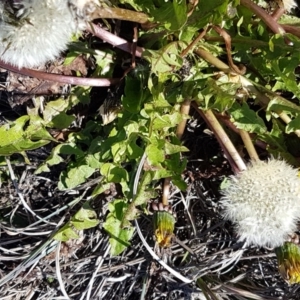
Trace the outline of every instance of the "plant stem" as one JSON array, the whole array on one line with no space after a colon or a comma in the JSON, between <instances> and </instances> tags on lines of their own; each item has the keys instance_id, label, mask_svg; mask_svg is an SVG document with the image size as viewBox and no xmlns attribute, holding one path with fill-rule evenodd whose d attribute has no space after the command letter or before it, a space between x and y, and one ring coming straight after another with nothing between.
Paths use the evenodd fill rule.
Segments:
<instances>
[{"instance_id":1,"label":"plant stem","mask_svg":"<svg viewBox=\"0 0 300 300\"><path fill-rule=\"evenodd\" d=\"M230 156L239 168L239 172L247 169L245 164L235 147L224 130L211 110L206 110L208 111L203 111L203 113L211 126L216 136L218 136L221 141L221 143L227 150Z\"/></svg>"},{"instance_id":2,"label":"plant stem","mask_svg":"<svg viewBox=\"0 0 300 300\"><path fill-rule=\"evenodd\" d=\"M170 191L170 185L171 181L170 177L168 177L164 179L163 188L162 200L162 204L165 206L168 206L168 203Z\"/></svg>"},{"instance_id":3,"label":"plant stem","mask_svg":"<svg viewBox=\"0 0 300 300\"><path fill-rule=\"evenodd\" d=\"M168 177L164 179L163 189L162 200L163 205L166 206L168 205L168 201L170 190L170 184L171 180L170 177ZM188 119L183 119L177 126L176 131L176 135L180 140L182 137L186 126L187 120ZM182 104L181 103L180 111L182 115L188 115L190 110L191 104L191 100L184 100Z\"/></svg>"},{"instance_id":4,"label":"plant stem","mask_svg":"<svg viewBox=\"0 0 300 300\"><path fill-rule=\"evenodd\" d=\"M290 117L286 114L281 112L281 113L278 114L281 119L287 124L291 122L292 121ZM299 138L300 136L300 130L298 129L293 132L296 134Z\"/></svg>"},{"instance_id":5,"label":"plant stem","mask_svg":"<svg viewBox=\"0 0 300 300\"><path fill-rule=\"evenodd\" d=\"M240 129L239 132L242 139L244 143L246 149L251 159L251 160L255 161L259 161L260 160L255 148L250 137L249 133L247 131L243 130Z\"/></svg>"},{"instance_id":6,"label":"plant stem","mask_svg":"<svg viewBox=\"0 0 300 300\"><path fill-rule=\"evenodd\" d=\"M275 34L279 34L284 35L286 32L283 26L279 25L277 21L278 15L272 16L268 14L265 10L252 1L250 0L240 0L240 4L246 7L252 11L270 28ZM285 37L285 43L289 45L293 45L293 44L290 40Z\"/></svg>"},{"instance_id":7,"label":"plant stem","mask_svg":"<svg viewBox=\"0 0 300 300\"><path fill-rule=\"evenodd\" d=\"M69 76L58 74L48 73L30 69L24 68L20 69L16 67L4 62L0 58L0 67L8 70L12 72L36 78L43 80L53 81L63 83L75 85L90 86L109 86L114 85L118 83L120 79L116 78L86 78L73 76Z\"/></svg>"},{"instance_id":8,"label":"plant stem","mask_svg":"<svg viewBox=\"0 0 300 300\"><path fill-rule=\"evenodd\" d=\"M231 130L237 134L240 135L240 130L229 120L228 116L225 116L219 113L215 113L216 116L219 121L221 120L221 124L222 123ZM255 146L256 146L264 150L266 150L267 146L268 145L264 142L260 140L256 139L255 142ZM250 139L252 135L255 137L256 136L255 134L250 134L249 133Z\"/></svg>"},{"instance_id":9,"label":"plant stem","mask_svg":"<svg viewBox=\"0 0 300 300\"><path fill-rule=\"evenodd\" d=\"M129 10L115 7L116 8L110 7L100 7L102 8L98 8L89 16L91 20L103 18L104 19L117 19L127 21L135 22L139 23L144 24L148 22L148 15L147 15L143 13Z\"/></svg>"},{"instance_id":10,"label":"plant stem","mask_svg":"<svg viewBox=\"0 0 300 300\"><path fill-rule=\"evenodd\" d=\"M176 131L176 135L180 140L182 137L186 126L187 120L185 117L178 125ZM182 115L188 115L190 110L191 104L191 100L186 100L188 99L184 100L182 104L181 105L180 111Z\"/></svg>"},{"instance_id":11,"label":"plant stem","mask_svg":"<svg viewBox=\"0 0 300 300\"><path fill-rule=\"evenodd\" d=\"M285 31L282 26L278 24L276 20L271 17L265 10L252 1L250 0L240 0L240 4L248 8L249 9L259 17L274 33L279 34L285 34Z\"/></svg>"},{"instance_id":12,"label":"plant stem","mask_svg":"<svg viewBox=\"0 0 300 300\"><path fill-rule=\"evenodd\" d=\"M292 25L284 24L286 25L281 25L286 31L287 32L292 34L298 37L299 39L300 37L300 28Z\"/></svg>"},{"instance_id":13,"label":"plant stem","mask_svg":"<svg viewBox=\"0 0 300 300\"><path fill-rule=\"evenodd\" d=\"M235 147L228 136L224 130L211 110L204 111L198 108L197 104L193 102L193 107L199 112L206 122L211 129L214 133L220 145L225 153L230 164L235 174L236 173L237 173L247 169L247 168Z\"/></svg>"},{"instance_id":14,"label":"plant stem","mask_svg":"<svg viewBox=\"0 0 300 300\"><path fill-rule=\"evenodd\" d=\"M250 80L245 77L241 75L239 75L240 81L243 87L247 89L249 93L255 95L257 100L264 106L267 106L270 101L270 99L266 94L259 91ZM196 55L197 54L205 60L213 65L222 71L226 73L230 73L230 69L228 65L227 65L219 59L211 54L211 53L203 49L199 48L195 50ZM287 124L292 120L287 116L287 114L280 111L275 111L276 115L277 113L281 119ZM281 98L281 97L275 94L270 91L266 91L270 96L271 97L275 96L273 97ZM300 130L295 130L295 134L299 137L300 137ZM285 99L285 101L289 101L287 100Z\"/></svg>"},{"instance_id":15,"label":"plant stem","mask_svg":"<svg viewBox=\"0 0 300 300\"><path fill-rule=\"evenodd\" d=\"M88 31L95 36L112 45L126 52L131 53L132 53L132 43L129 42L103 29L99 26L93 23L91 23L89 28L87 28L87 32ZM141 57L144 50L144 48L136 46L135 56L137 57Z\"/></svg>"},{"instance_id":16,"label":"plant stem","mask_svg":"<svg viewBox=\"0 0 300 300\"><path fill-rule=\"evenodd\" d=\"M193 51L201 57L201 58L210 63L220 70L226 73L230 73L231 70L230 70L229 66L216 57L214 56L209 52L201 48L198 48Z\"/></svg>"},{"instance_id":17,"label":"plant stem","mask_svg":"<svg viewBox=\"0 0 300 300\"><path fill-rule=\"evenodd\" d=\"M285 12L285 8L283 7L281 7L277 9L276 8L275 12L272 13L272 17L274 21L278 21Z\"/></svg>"}]
</instances>

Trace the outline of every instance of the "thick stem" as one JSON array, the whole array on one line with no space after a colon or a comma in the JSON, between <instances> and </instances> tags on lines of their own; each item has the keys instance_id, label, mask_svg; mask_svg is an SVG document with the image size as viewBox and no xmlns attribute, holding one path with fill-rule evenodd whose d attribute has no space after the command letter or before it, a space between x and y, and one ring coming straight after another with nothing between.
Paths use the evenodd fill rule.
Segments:
<instances>
[{"instance_id":1,"label":"thick stem","mask_svg":"<svg viewBox=\"0 0 300 300\"><path fill-rule=\"evenodd\" d=\"M252 161L258 161L260 160L255 148L250 137L249 133L247 131L239 129L239 133L244 143L246 149Z\"/></svg>"},{"instance_id":2,"label":"thick stem","mask_svg":"<svg viewBox=\"0 0 300 300\"><path fill-rule=\"evenodd\" d=\"M255 95L257 100L264 106L267 106L270 101L270 98L268 97L263 93L258 90L250 80L243 76L239 75L240 81L243 87L247 89L249 93ZM216 57L214 56L209 52L203 49L199 48L195 50L195 53L202 57L202 58L216 67L222 71L226 73L230 73L230 68L224 63ZM275 111L283 121L287 124L292 120L287 116L287 114L280 111ZM296 130L295 133L299 138L300 136L300 130ZM268 91L269 94L272 98L272 92ZM278 95L274 95L274 97L279 97Z\"/></svg>"},{"instance_id":3,"label":"thick stem","mask_svg":"<svg viewBox=\"0 0 300 300\"><path fill-rule=\"evenodd\" d=\"M285 8L283 7L279 7L281 8L276 9L274 13L271 14L273 15L271 15L274 21L278 21L285 12Z\"/></svg>"},{"instance_id":4,"label":"thick stem","mask_svg":"<svg viewBox=\"0 0 300 300\"><path fill-rule=\"evenodd\" d=\"M103 18L104 19L117 19L127 21L135 22L143 24L147 23L149 18L146 14L125 9L120 8L106 7L100 7L102 8L98 8L89 16L91 20Z\"/></svg>"},{"instance_id":5,"label":"thick stem","mask_svg":"<svg viewBox=\"0 0 300 300\"><path fill-rule=\"evenodd\" d=\"M249 9L259 17L274 33L283 35L285 32L285 31L281 25L280 26L274 18L273 20L273 17L266 13L266 11L251 0L240 0L240 4L248 8Z\"/></svg>"},{"instance_id":6,"label":"thick stem","mask_svg":"<svg viewBox=\"0 0 300 300\"><path fill-rule=\"evenodd\" d=\"M245 164L235 147L226 133L211 110L206 110L208 111L202 111L213 130L215 134L219 139L224 147L228 152L230 156L236 164L240 172L247 169Z\"/></svg>"},{"instance_id":7,"label":"thick stem","mask_svg":"<svg viewBox=\"0 0 300 300\"><path fill-rule=\"evenodd\" d=\"M245 164L228 136L216 118L211 110L205 111L202 110L198 108L197 104L193 102L193 107L196 109L206 122L207 124L214 133L218 141L224 152L225 153L234 173L238 173L242 171L247 169L246 165Z\"/></svg>"},{"instance_id":8,"label":"thick stem","mask_svg":"<svg viewBox=\"0 0 300 300\"><path fill-rule=\"evenodd\" d=\"M277 15L274 16L274 18L270 15L263 9L259 6L250 0L240 0L240 4L248 8L252 11L259 17L260 17L265 24L276 34L279 34L283 35L286 33L284 27L277 23ZM285 37L284 39L286 44L289 45L293 45L293 44L289 39Z\"/></svg>"},{"instance_id":9,"label":"thick stem","mask_svg":"<svg viewBox=\"0 0 300 300\"><path fill-rule=\"evenodd\" d=\"M215 113L216 116L218 120L222 123L232 131L239 135L240 135L240 130L232 123L228 117L223 115L219 113ZM264 150L268 149L267 148L267 144L261 140L255 139L255 146L256 146ZM253 134L249 134L250 138L253 136L254 137L257 135Z\"/></svg>"},{"instance_id":10,"label":"thick stem","mask_svg":"<svg viewBox=\"0 0 300 300\"><path fill-rule=\"evenodd\" d=\"M87 31L88 31L95 36L112 45L126 52L131 53L132 53L132 43L129 42L103 29L99 26L95 24L92 23L88 29L87 27ZM145 49L137 46L136 48L135 55L137 57L141 57L144 50Z\"/></svg>"},{"instance_id":11,"label":"thick stem","mask_svg":"<svg viewBox=\"0 0 300 300\"><path fill-rule=\"evenodd\" d=\"M294 35L298 37L299 39L300 37L300 28L292 25L281 25L285 30L285 31Z\"/></svg>"},{"instance_id":12,"label":"thick stem","mask_svg":"<svg viewBox=\"0 0 300 300\"><path fill-rule=\"evenodd\" d=\"M201 58L210 63L220 70L226 73L230 73L231 71L228 65L221 61L221 60L214 56L209 52L201 48L197 48L194 52L200 56Z\"/></svg>"},{"instance_id":13,"label":"thick stem","mask_svg":"<svg viewBox=\"0 0 300 300\"><path fill-rule=\"evenodd\" d=\"M168 206L168 202L170 193L170 184L171 180L168 176L168 178L165 178L164 181L163 188L162 203L164 206Z\"/></svg>"},{"instance_id":14,"label":"thick stem","mask_svg":"<svg viewBox=\"0 0 300 300\"><path fill-rule=\"evenodd\" d=\"M187 119L183 119L178 125L176 131L176 135L180 140L182 137L186 126L187 120ZM185 101L181 104L181 108L180 111L183 116L186 115L188 115L190 110L191 104L191 100L183 100Z\"/></svg>"},{"instance_id":15,"label":"thick stem","mask_svg":"<svg viewBox=\"0 0 300 300\"><path fill-rule=\"evenodd\" d=\"M75 85L90 86L109 86L114 85L118 83L120 79L116 78L115 79L107 78L85 78L81 77L69 76L57 74L43 72L41 71L24 68L20 69L16 67L4 62L0 58L0 67L19 74L36 78L43 80L53 81L63 83Z\"/></svg>"}]
</instances>

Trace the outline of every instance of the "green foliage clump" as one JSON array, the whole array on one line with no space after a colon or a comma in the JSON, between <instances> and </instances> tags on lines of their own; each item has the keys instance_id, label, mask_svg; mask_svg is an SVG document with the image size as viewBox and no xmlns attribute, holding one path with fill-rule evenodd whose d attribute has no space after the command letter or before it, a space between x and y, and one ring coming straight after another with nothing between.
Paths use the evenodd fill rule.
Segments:
<instances>
[{"instance_id":1,"label":"green foliage clump","mask_svg":"<svg viewBox=\"0 0 300 300\"><path fill-rule=\"evenodd\" d=\"M66 168L61 172L58 187L62 190L73 189L93 176L99 176L99 182L92 192L93 197L103 193L111 183L120 186L122 197L109 204L109 213L103 228L111 235L112 253L119 254L129 245L133 232L131 223L146 206L150 199L157 196L154 187L159 180L169 177L182 191L187 187L181 176L186 166L186 159L181 155L188 150L182 143L176 133L177 126L189 117L181 113L181 104L186 100L194 101L201 111L212 110L229 117L237 129L245 130L253 135L253 139L264 142L270 154L284 158L290 163L297 164L297 159L290 149L292 137L299 136L300 123L299 90L297 67L300 56L300 39L293 34L273 34L268 28L264 19L257 16L242 1L220 0L206 1L122 0L119 4L128 9L146 13L149 18L148 27L145 23L139 33L139 40L144 49L141 60L136 60L136 68L130 71L125 78L125 86L121 101L121 109L117 111L117 118L111 123L103 125L98 117L90 118L81 128L70 133L65 141L59 143L48 133L51 128L61 130L72 127L75 121L73 109L78 104L90 104L90 89L85 87L73 87L69 97L48 102L45 109L41 113L38 107L16 120L0 127L0 155L10 155L38 148L50 142L54 143L51 154L36 172L47 172L54 166L65 162ZM113 74L114 67L121 61L120 52L111 49L95 52L90 46L79 41L68 56L68 64L82 49L87 56L96 58L97 65L93 77ZM133 195L134 180L139 163L145 153L147 158L140 181L138 193ZM296 19L283 16L280 22L294 24ZM225 45L225 32L230 38L230 45Z\"/></svg>"}]
</instances>

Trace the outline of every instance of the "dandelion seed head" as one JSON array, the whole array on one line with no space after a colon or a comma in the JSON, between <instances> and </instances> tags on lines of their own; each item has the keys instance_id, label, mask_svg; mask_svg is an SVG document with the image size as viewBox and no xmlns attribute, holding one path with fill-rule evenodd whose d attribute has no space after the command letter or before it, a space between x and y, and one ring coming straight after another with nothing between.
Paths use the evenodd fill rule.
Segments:
<instances>
[{"instance_id":1,"label":"dandelion seed head","mask_svg":"<svg viewBox=\"0 0 300 300\"><path fill-rule=\"evenodd\" d=\"M3 61L19 67L26 67L30 68L39 66L44 64L48 61L56 59L61 52L65 51L72 35L78 31L84 29L86 23L82 13L79 17L79 13L90 0L23 0L17 1L15 0L13 5L14 9L15 19L11 20L9 17L5 16L5 9L7 9L3 1L1 9L3 13L0 19L0 56ZM76 7L77 3L80 7Z\"/></svg>"},{"instance_id":2,"label":"dandelion seed head","mask_svg":"<svg viewBox=\"0 0 300 300\"><path fill-rule=\"evenodd\" d=\"M293 0L282 0L283 6L287 12L289 12L293 9L297 7L297 3Z\"/></svg>"},{"instance_id":3,"label":"dandelion seed head","mask_svg":"<svg viewBox=\"0 0 300 300\"><path fill-rule=\"evenodd\" d=\"M271 159L267 161L252 162L248 167L248 169L230 178L230 186L223 191L223 195L221 202L224 209L223 214L224 218L230 220L235 224L235 228L240 240L245 240L249 246L251 244L261 247L277 247L283 244L287 239L289 235L297 229L297 222L300 217L300 180L298 176L298 170L292 167L282 160Z\"/></svg>"}]
</instances>

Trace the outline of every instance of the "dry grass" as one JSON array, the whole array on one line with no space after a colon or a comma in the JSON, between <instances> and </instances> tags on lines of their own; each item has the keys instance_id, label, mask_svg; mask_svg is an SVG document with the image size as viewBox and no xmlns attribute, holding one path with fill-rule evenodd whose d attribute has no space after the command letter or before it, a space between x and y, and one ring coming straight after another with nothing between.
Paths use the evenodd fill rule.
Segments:
<instances>
[{"instance_id":1,"label":"dry grass","mask_svg":"<svg viewBox=\"0 0 300 300\"><path fill-rule=\"evenodd\" d=\"M188 284L182 282L163 268L147 251L136 233L133 238L131 246L119 257L111 257L108 236L101 226L106 216L108 202L118 196L118 189L113 186L103 195L98 196L92 203L101 221L99 227L79 232L80 238L64 243L56 242L51 239L52 234L73 215L84 201L90 199L90 192L99 180L96 175L84 185L66 192L59 191L56 187L60 170L56 168L49 173L38 176L34 175L35 169L45 158L51 147L47 147L27 153L33 165L28 166L18 162L17 157L12 157L10 161L18 184L18 188L24 200L36 216L31 213L25 208L5 166L1 167L2 177L7 179L1 183L0 212L0 231L1 235L0 248L0 267L2 280L0 290L1 299L178 299L300 299L297 295L298 286L288 286L278 274L276 258L272 251L254 248L243 249L243 243L238 243L230 223L224 223L219 214L219 184L231 171L213 137L205 133L205 125L199 120L189 123L185 136L186 144L197 139L197 145L193 148L189 157L188 167L184 175L189 189L183 193L173 187L170 203L177 215L176 236L170 249L158 249L153 239L152 216L143 215L139 218L138 223L147 242L170 267L192 282Z\"/></svg>"}]
</instances>

